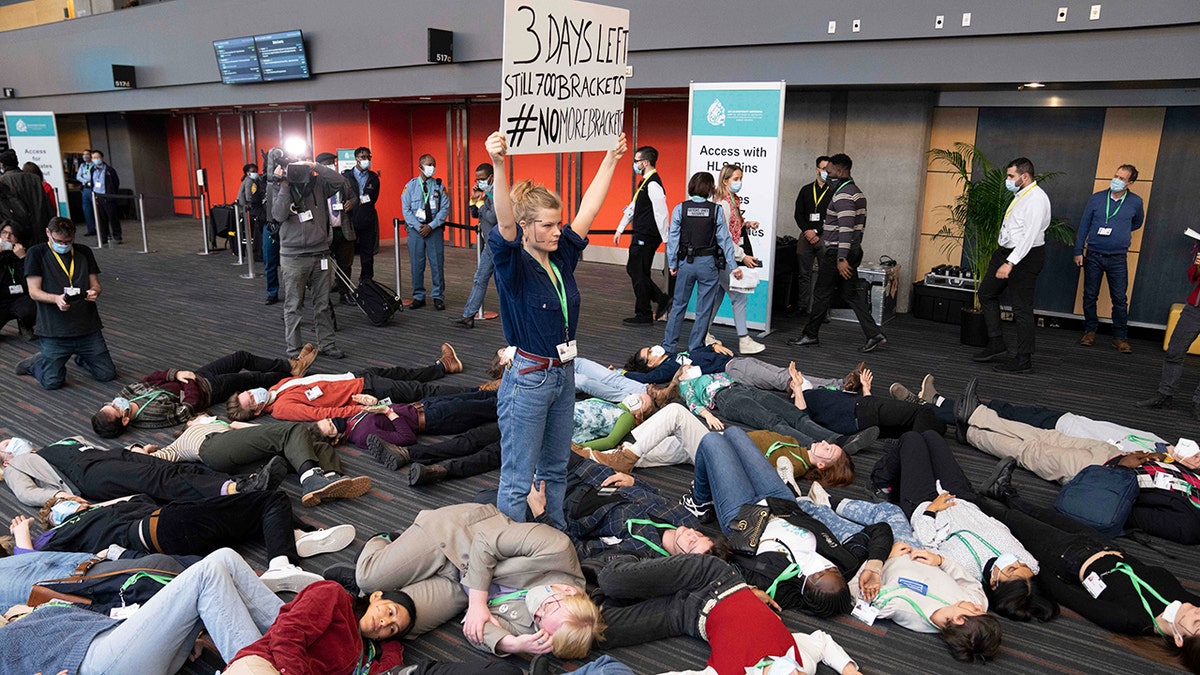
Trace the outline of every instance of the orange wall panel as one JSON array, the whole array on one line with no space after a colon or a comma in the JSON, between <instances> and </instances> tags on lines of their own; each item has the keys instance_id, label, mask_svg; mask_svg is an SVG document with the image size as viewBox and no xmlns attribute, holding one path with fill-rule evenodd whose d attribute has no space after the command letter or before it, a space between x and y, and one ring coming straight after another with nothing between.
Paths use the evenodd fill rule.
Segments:
<instances>
[{"instance_id":1,"label":"orange wall panel","mask_svg":"<svg viewBox=\"0 0 1200 675\"><path fill-rule=\"evenodd\" d=\"M393 219L402 218L401 197L404 185L415 174L411 139L409 131L411 124L410 106L398 104L373 104L370 109L370 132L373 168L380 174L380 198L376 209L380 215L380 233L382 239L391 239L393 232ZM400 236L405 237L404 228Z\"/></svg>"},{"instance_id":2,"label":"orange wall panel","mask_svg":"<svg viewBox=\"0 0 1200 675\"><path fill-rule=\"evenodd\" d=\"M186 148L183 117L173 117L166 123L169 167L171 177L172 195L188 195L193 178L189 171ZM184 199L176 199L173 203L174 212L178 215L195 215L192 202Z\"/></svg>"}]
</instances>

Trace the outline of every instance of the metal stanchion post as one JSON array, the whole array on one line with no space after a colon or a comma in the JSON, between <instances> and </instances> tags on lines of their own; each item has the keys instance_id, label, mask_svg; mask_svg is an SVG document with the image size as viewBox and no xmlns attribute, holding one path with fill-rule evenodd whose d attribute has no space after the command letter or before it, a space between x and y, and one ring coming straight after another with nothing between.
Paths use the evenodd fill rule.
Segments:
<instances>
[{"instance_id":1,"label":"metal stanchion post","mask_svg":"<svg viewBox=\"0 0 1200 675\"><path fill-rule=\"evenodd\" d=\"M250 222L250 218L244 206L239 206L246 218L245 258L247 266L247 272L239 276L246 279L251 279L255 278L255 274L253 264L254 260L252 235L253 229Z\"/></svg>"},{"instance_id":2,"label":"metal stanchion post","mask_svg":"<svg viewBox=\"0 0 1200 675\"><path fill-rule=\"evenodd\" d=\"M397 295L401 295L401 280L400 276L401 272L400 261L399 246L400 218L394 218L393 222L394 232L393 246L394 250L394 266L396 291Z\"/></svg>"},{"instance_id":3,"label":"metal stanchion post","mask_svg":"<svg viewBox=\"0 0 1200 675\"><path fill-rule=\"evenodd\" d=\"M100 223L98 207L98 203L94 191L93 191L91 196L93 208L93 214L96 225L97 248L102 248L104 243L102 239L102 228L100 227Z\"/></svg>"},{"instance_id":4,"label":"metal stanchion post","mask_svg":"<svg viewBox=\"0 0 1200 675\"><path fill-rule=\"evenodd\" d=\"M206 199L204 193L201 191L200 198L200 202L202 221L203 250L202 255L209 255L210 252L208 244L207 219Z\"/></svg>"},{"instance_id":5,"label":"metal stanchion post","mask_svg":"<svg viewBox=\"0 0 1200 675\"><path fill-rule=\"evenodd\" d=\"M137 199L139 215L143 240L143 249L141 253L149 253L145 218L144 203L144 195L139 192Z\"/></svg>"},{"instance_id":6,"label":"metal stanchion post","mask_svg":"<svg viewBox=\"0 0 1200 675\"><path fill-rule=\"evenodd\" d=\"M233 206L235 221L235 244L237 251L238 257L237 261L231 264L238 266L243 265L243 250L241 241L242 233L242 225L241 220L240 205L235 202Z\"/></svg>"}]
</instances>

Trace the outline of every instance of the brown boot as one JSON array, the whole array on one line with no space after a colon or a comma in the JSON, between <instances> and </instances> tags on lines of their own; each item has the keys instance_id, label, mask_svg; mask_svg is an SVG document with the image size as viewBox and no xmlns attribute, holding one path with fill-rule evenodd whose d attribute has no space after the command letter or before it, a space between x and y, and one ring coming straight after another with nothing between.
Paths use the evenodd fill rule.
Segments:
<instances>
[{"instance_id":1,"label":"brown boot","mask_svg":"<svg viewBox=\"0 0 1200 675\"><path fill-rule=\"evenodd\" d=\"M1114 338L1112 342L1113 347L1117 349L1120 353L1127 354L1131 354L1133 351L1131 345L1126 339Z\"/></svg>"},{"instance_id":2,"label":"brown boot","mask_svg":"<svg viewBox=\"0 0 1200 675\"><path fill-rule=\"evenodd\" d=\"M1090 346L1094 345L1096 337L1096 333L1093 331L1088 331L1084 333L1079 342L1079 345L1084 346Z\"/></svg>"},{"instance_id":3,"label":"brown boot","mask_svg":"<svg viewBox=\"0 0 1200 675\"><path fill-rule=\"evenodd\" d=\"M291 367L291 377L302 377L315 359L318 353L316 348L311 344L305 344L297 358L288 360Z\"/></svg>"},{"instance_id":4,"label":"brown boot","mask_svg":"<svg viewBox=\"0 0 1200 675\"><path fill-rule=\"evenodd\" d=\"M463 369L463 364L459 359L452 345L444 342L441 346L441 357L438 361L442 366L446 374L462 373Z\"/></svg>"},{"instance_id":5,"label":"brown boot","mask_svg":"<svg viewBox=\"0 0 1200 675\"><path fill-rule=\"evenodd\" d=\"M865 362L859 362L856 366L845 378L843 386L843 390L849 392L856 392L860 390L861 386L861 375L865 367Z\"/></svg>"},{"instance_id":6,"label":"brown boot","mask_svg":"<svg viewBox=\"0 0 1200 675\"><path fill-rule=\"evenodd\" d=\"M501 379L495 379L480 385L479 385L478 389L481 391L497 391L501 383Z\"/></svg>"},{"instance_id":7,"label":"brown boot","mask_svg":"<svg viewBox=\"0 0 1200 675\"><path fill-rule=\"evenodd\" d=\"M446 479L448 472L445 467L437 464L423 464L415 463L409 466L408 475L408 484L411 486L417 486L435 483Z\"/></svg>"}]
</instances>

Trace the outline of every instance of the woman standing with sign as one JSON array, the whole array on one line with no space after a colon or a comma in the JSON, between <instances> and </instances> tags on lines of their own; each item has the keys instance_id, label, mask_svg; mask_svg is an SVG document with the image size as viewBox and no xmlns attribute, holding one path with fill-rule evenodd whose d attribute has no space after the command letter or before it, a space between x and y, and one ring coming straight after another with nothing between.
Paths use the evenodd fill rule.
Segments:
<instances>
[{"instance_id":1,"label":"woman standing with sign","mask_svg":"<svg viewBox=\"0 0 1200 675\"><path fill-rule=\"evenodd\" d=\"M574 223L563 229L561 200L557 194L527 179L508 190L505 135L498 130L487 139L486 147L494 165L496 225L489 236L488 247L493 257L505 338L514 351L502 378L498 398L502 461L497 507L514 521L525 521L526 497L536 479L546 484L546 512L557 527L566 528L563 507L573 422L575 337L581 297L573 275L587 242L586 235L607 194L613 172L627 149L624 133L606 155L581 202Z\"/></svg>"},{"instance_id":2,"label":"woman standing with sign","mask_svg":"<svg viewBox=\"0 0 1200 675\"><path fill-rule=\"evenodd\" d=\"M752 268L759 267L758 260L750 254L749 230L758 230L758 221L744 221L741 210L741 201L738 194L742 187L743 171L738 164L725 164L721 169L715 194L715 201L724 211L733 243L737 266ZM739 355L760 354L766 347L749 336L746 321L746 309L750 293L730 290L731 267L720 271L720 285L714 306L714 311L720 307L724 294L729 296L737 334ZM742 246L743 237L747 237L745 250Z\"/></svg>"}]
</instances>

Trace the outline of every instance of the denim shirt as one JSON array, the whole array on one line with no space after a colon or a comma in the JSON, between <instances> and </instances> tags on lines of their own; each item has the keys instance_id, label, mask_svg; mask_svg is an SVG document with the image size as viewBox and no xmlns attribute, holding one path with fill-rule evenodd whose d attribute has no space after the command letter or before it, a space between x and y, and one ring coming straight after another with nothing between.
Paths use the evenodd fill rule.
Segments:
<instances>
[{"instance_id":1,"label":"denim shirt","mask_svg":"<svg viewBox=\"0 0 1200 675\"><path fill-rule=\"evenodd\" d=\"M487 247L493 257L505 339L507 343L529 353L548 358L557 358L557 345L574 338L579 319L581 297L573 275L588 240L579 237L568 225L563 227L557 250L550 253L550 259L558 268L564 282L568 307L569 327L564 327L559 295L549 274L522 246L523 230L517 225L515 240L507 241L497 226L490 234Z\"/></svg>"}]
</instances>

